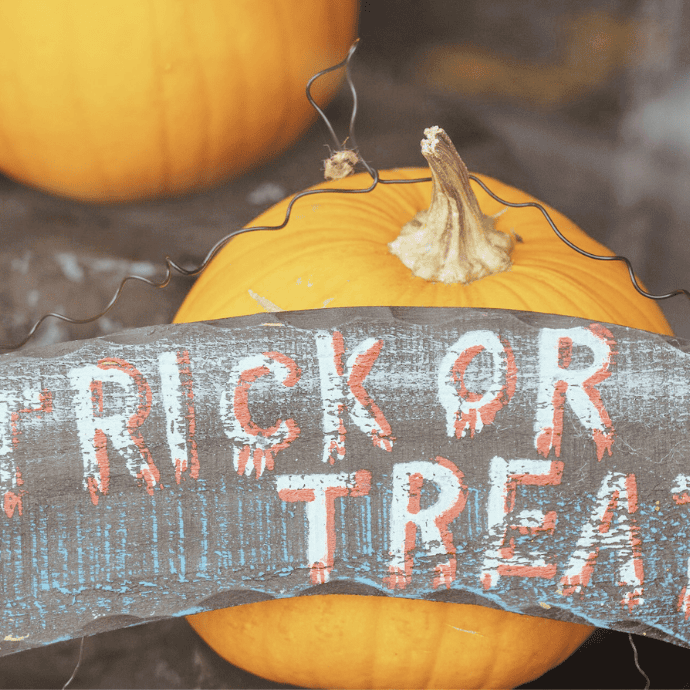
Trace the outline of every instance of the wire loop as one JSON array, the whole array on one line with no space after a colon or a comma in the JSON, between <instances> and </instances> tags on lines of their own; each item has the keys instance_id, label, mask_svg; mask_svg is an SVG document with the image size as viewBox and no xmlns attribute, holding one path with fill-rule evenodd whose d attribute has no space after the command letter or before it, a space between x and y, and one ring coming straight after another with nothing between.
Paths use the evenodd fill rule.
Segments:
<instances>
[{"instance_id":1,"label":"wire loop","mask_svg":"<svg viewBox=\"0 0 690 690\"><path fill-rule=\"evenodd\" d=\"M234 238L247 232L260 231L276 231L285 227L289 221L293 207L296 201L307 196L319 194L363 194L371 192L379 184L411 184L431 181L431 177L401 180L397 179L381 179L378 170L361 157L357 149L355 126L358 104L357 92L350 71L351 60L360 42L358 37L350 48L344 60L315 74L306 84L306 98L323 120L338 150L343 148L327 116L315 101L311 93L311 88L315 81L326 74L344 67L346 80L353 97L353 103L347 139L358 156L358 161L372 178L372 182L368 187L360 189L312 189L297 193L289 202L283 223L276 226L253 226L233 230L214 244L198 267L188 269L178 264L169 256L165 255L165 277L157 282L139 275L129 275L123 278L113 297L102 311L88 318L78 319L54 312L46 313L35 322L22 341L11 345L0 345L0 351L12 351L23 347L33 336L46 319L53 318L76 325L80 325L96 321L106 315L118 301L127 282L136 280L156 289L163 289L168 286L175 272L182 276L191 277L201 274L220 251ZM574 245L560 232L543 206L537 202L514 203L502 199L495 194L475 175L469 174L469 178L477 183L494 199L505 206L519 208L532 206L539 209L557 236L572 249L591 259L605 261L621 261L626 265L634 288L642 295L653 300L664 300L681 294L690 299L690 291L680 288L665 294L658 295L650 293L641 288L635 276L631 262L622 255L606 256L592 254Z\"/></svg>"}]
</instances>

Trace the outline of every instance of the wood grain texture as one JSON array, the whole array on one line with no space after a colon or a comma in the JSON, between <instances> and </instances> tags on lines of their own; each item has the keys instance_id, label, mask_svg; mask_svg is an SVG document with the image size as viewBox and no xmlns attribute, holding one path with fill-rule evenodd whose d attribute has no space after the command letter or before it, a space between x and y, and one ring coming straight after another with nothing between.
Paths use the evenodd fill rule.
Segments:
<instances>
[{"instance_id":1,"label":"wood grain texture","mask_svg":"<svg viewBox=\"0 0 690 690\"><path fill-rule=\"evenodd\" d=\"M647 634L690 647L688 521L690 494L689 445L690 343L641 331L565 317L506 311L445 308L360 308L276 313L197 324L152 327L0 357L0 577L4 609L0 654L156 619L276 597L345 592L467 602Z\"/></svg>"}]
</instances>

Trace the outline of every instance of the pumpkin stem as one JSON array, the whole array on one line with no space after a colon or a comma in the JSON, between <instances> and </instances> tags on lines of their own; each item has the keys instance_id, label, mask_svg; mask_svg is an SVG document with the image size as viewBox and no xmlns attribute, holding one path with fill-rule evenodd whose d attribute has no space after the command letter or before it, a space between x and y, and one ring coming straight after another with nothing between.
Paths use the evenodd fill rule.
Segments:
<instances>
[{"instance_id":1,"label":"pumpkin stem","mask_svg":"<svg viewBox=\"0 0 690 690\"><path fill-rule=\"evenodd\" d=\"M389 245L389 249L417 276L430 281L465 284L488 275L508 270L511 266L510 253L514 245L514 238L494 228L494 219L482 213L475 195L471 188L467 169L445 131L436 126L424 130L425 138L421 143L422 153L429 164L433 181L432 201L429 208L420 212L402 228L400 235Z\"/></svg>"}]
</instances>

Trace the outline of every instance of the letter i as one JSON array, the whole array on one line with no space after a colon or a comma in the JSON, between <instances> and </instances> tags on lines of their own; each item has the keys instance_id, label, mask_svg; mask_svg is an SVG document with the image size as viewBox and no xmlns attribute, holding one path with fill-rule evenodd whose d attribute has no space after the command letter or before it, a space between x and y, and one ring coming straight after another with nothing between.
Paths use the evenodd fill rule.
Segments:
<instances>
[{"instance_id":1,"label":"letter i","mask_svg":"<svg viewBox=\"0 0 690 690\"><path fill-rule=\"evenodd\" d=\"M161 388L166 419L166 433L177 484L180 484L183 475L188 472L191 479L197 479L199 475L199 461L195 436L196 426L193 383L189 352L185 350L180 352L164 352L159 355L159 367L161 379Z\"/></svg>"}]
</instances>

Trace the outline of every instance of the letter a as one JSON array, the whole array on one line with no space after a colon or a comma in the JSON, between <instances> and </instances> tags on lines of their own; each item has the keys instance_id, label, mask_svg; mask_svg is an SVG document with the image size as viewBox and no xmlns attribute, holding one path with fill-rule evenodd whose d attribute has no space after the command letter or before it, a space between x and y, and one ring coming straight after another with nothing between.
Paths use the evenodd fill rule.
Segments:
<instances>
[{"instance_id":1,"label":"letter a","mask_svg":"<svg viewBox=\"0 0 690 690\"><path fill-rule=\"evenodd\" d=\"M618 584L631 587L620 602L631 610L644 602L643 596L644 575L639 528L633 515L637 509L637 487L635 475L611 472L606 475L598 493L596 506L588 522L584 525L579 539L561 580L562 594L566 596L581 592L590 583L601 548L606 548L615 552L619 570ZM604 586L612 583L604 582Z\"/></svg>"}]
</instances>

